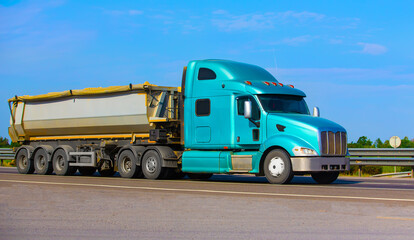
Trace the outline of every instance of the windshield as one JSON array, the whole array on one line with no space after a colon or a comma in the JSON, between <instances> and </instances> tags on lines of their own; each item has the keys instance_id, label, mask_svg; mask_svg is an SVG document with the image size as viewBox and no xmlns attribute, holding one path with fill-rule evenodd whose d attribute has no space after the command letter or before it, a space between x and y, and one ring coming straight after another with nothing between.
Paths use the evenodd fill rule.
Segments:
<instances>
[{"instance_id":1,"label":"windshield","mask_svg":"<svg viewBox=\"0 0 414 240\"><path fill-rule=\"evenodd\" d=\"M273 113L296 113L309 115L309 111L306 103L302 96L288 95L264 94L266 95L257 95L260 101L262 106L266 112Z\"/></svg>"}]
</instances>

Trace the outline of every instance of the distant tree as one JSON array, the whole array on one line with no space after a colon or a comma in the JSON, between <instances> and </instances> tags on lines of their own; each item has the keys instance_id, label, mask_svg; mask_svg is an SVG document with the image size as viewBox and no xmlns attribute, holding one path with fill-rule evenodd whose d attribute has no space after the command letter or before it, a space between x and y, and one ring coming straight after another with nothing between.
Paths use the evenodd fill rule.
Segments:
<instances>
[{"instance_id":1,"label":"distant tree","mask_svg":"<svg viewBox=\"0 0 414 240\"><path fill-rule=\"evenodd\" d=\"M9 145L9 140L6 138L0 137L0 148L10 148L17 147L21 146L21 144L13 142L10 144Z\"/></svg>"},{"instance_id":2,"label":"distant tree","mask_svg":"<svg viewBox=\"0 0 414 240\"><path fill-rule=\"evenodd\" d=\"M411 139L410 141L409 139L407 136L405 137L401 140L401 143L400 148L414 148L414 143Z\"/></svg>"},{"instance_id":3,"label":"distant tree","mask_svg":"<svg viewBox=\"0 0 414 240\"><path fill-rule=\"evenodd\" d=\"M8 148L10 146L7 138L0 137L0 148Z\"/></svg>"},{"instance_id":4,"label":"distant tree","mask_svg":"<svg viewBox=\"0 0 414 240\"><path fill-rule=\"evenodd\" d=\"M361 136L355 144L354 142L348 143L348 147L351 148L373 148L375 147L372 141L365 136Z\"/></svg>"}]
</instances>

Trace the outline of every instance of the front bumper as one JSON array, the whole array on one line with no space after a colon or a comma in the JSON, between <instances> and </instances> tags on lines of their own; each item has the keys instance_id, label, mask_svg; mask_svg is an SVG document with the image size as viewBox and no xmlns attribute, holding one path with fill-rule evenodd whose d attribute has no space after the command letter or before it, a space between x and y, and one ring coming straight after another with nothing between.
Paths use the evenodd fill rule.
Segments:
<instances>
[{"instance_id":1,"label":"front bumper","mask_svg":"<svg viewBox=\"0 0 414 240\"><path fill-rule=\"evenodd\" d=\"M292 164L293 172L315 172L336 171L346 171L350 170L350 163L348 158L344 157L292 157L291 160Z\"/></svg>"}]
</instances>

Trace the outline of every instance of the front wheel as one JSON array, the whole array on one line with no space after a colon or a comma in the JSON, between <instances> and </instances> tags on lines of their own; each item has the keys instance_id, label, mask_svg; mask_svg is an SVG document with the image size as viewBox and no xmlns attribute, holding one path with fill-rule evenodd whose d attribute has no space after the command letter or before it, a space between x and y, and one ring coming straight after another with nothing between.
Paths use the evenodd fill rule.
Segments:
<instances>
[{"instance_id":1,"label":"front wheel","mask_svg":"<svg viewBox=\"0 0 414 240\"><path fill-rule=\"evenodd\" d=\"M317 183L322 184L329 184L333 182L338 178L339 174L339 172L319 172L317 173L312 173L311 175L312 177Z\"/></svg>"},{"instance_id":2,"label":"front wheel","mask_svg":"<svg viewBox=\"0 0 414 240\"><path fill-rule=\"evenodd\" d=\"M289 183L292 179L294 175L293 174L291 161L289 155L285 151L278 149L270 151L265 159L263 167L264 172L267 179L269 183L276 184L284 184Z\"/></svg>"}]
</instances>

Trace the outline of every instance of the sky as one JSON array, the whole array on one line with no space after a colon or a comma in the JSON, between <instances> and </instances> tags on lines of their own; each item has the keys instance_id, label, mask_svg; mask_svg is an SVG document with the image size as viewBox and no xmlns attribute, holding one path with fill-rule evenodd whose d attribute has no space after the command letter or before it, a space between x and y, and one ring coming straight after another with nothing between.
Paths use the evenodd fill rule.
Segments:
<instances>
[{"instance_id":1,"label":"sky","mask_svg":"<svg viewBox=\"0 0 414 240\"><path fill-rule=\"evenodd\" d=\"M8 137L9 111L7 100L16 95L33 95L66 90L142 83L147 81L153 84L179 87L183 68L190 60L205 59L226 59L258 65L268 70L282 83L293 85L307 94L306 100L311 110L316 105L320 108L321 116L338 123L347 129L350 142L357 141L360 136L366 136L373 140L379 138L386 140L393 136L414 138L414 1L230 1L226 0L192 1L104 1L66 1L62 0L46 1L20 1L0 0L0 136Z\"/></svg>"}]
</instances>

